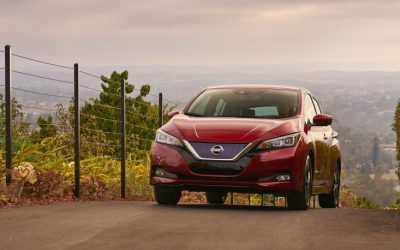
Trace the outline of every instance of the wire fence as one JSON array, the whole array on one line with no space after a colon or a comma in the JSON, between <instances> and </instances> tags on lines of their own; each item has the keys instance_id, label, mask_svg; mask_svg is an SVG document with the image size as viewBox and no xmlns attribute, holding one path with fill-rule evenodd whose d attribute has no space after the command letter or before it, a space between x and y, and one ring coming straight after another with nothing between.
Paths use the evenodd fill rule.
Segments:
<instances>
[{"instance_id":1,"label":"wire fence","mask_svg":"<svg viewBox=\"0 0 400 250\"><path fill-rule=\"evenodd\" d=\"M148 182L150 158L150 151L156 131L162 123L166 112L173 107L179 107L177 103L162 98L162 94L146 93L133 87L122 75L107 77L80 70L77 63L72 67L33 58L23 55L11 53L10 47L6 46L6 50L1 52L5 54L5 66L0 68L4 73L4 83L0 81L0 86L4 88L4 96L1 100L0 119L0 151L5 157L0 158L6 167L0 173L6 174L6 181L9 186L15 178L13 170L16 166L23 166L29 163L43 172L57 170L67 182L73 183L74 196L95 192L103 194L107 192L118 192L124 199L126 194L136 196L141 195L148 196L152 194ZM28 72L22 69L14 69L10 59L22 60L63 70L70 80L57 77ZM10 78L14 74L19 76L21 80L16 87ZM150 96L159 98L159 105L145 99ZM90 92L90 98L80 96L80 91ZM52 84L63 84L61 89ZM80 76L84 76L88 79L81 81ZM43 177L37 181L43 181Z\"/></svg>"}]
</instances>

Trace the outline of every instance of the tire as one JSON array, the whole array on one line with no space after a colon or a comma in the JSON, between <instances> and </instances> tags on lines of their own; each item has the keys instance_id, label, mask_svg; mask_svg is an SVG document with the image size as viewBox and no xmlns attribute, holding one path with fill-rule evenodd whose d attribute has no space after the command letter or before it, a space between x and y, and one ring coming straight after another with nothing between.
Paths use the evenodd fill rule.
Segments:
<instances>
[{"instance_id":1,"label":"tire","mask_svg":"<svg viewBox=\"0 0 400 250\"><path fill-rule=\"evenodd\" d=\"M311 160L310 156L307 156L305 168L304 173L304 177L303 192L296 192L293 196L289 196L287 199L289 209L296 210L307 210L309 207L312 194L313 183L312 172L312 167Z\"/></svg>"},{"instance_id":2,"label":"tire","mask_svg":"<svg viewBox=\"0 0 400 250\"><path fill-rule=\"evenodd\" d=\"M339 207L340 189L340 168L336 167L333 183L332 191L330 193L326 194L319 194L318 197L320 207L325 208L334 208Z\"/></svg>"},{"instance_id":3,"label":"tire","mask_svg":"<svg viewBox=\"0 0 400 250\"><path fill-rule=\"evenodd\" d=\"M169 188L154 186L154 195L156 200L158 204L169 205L174 205L178 203L180 199L181 196L181 192L180 191L173 188Z\"/></svg>"},{"instance_id":4,"label":"tire","mask_svg":"<svg viewBox=\"0 0 400 250\"><path fill-rule=\"evenodd\" d=\"M213 192L206 192L206 198L208 203L211 204L224 204L224 201L225 203L227 197L227 193L225 192L220 192L217 191Z\"/></svg>"}]
</instances>

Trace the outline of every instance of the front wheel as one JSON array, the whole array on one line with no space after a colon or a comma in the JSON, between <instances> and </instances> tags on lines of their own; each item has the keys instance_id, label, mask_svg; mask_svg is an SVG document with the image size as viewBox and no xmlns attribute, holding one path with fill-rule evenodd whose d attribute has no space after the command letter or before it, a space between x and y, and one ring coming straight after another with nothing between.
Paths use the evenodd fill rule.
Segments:
<instances>
[{"instance_id":1,"label":"front wheel","mask_svg":"<svg viewBox=\"0 0 400 250\"><path fill-rule=\"evenodd\" d=\"M327 194L319 194L318 197L320 207L325 208L334 208L339 207L340 187L340 169L338 166L335 171L335 173L333 183L333 187L331 192Z\"/></svg>"},{"instance_id":2,"label":"front wheel","mask_svg":"<svg viewBox=\"0 0 400 250\"><path fill-rule=\"evenodd\" d=\"M169 205L174 205L178 203L180 199L181 195L181 191L177 190L173 188L169 188L163 187L154 186L154 195L156 200L158 204Z\"/></svg>"},{"instance_id":3,"label":"front wheel","mask_svg":"<svg viewBox=\"0 0 400 250\"><path fill-rule=\"evenodd\" d=\"M305 210L309 209L312 192L313 183L312 180L312 167L311 160L310 156L307 156L305 169L304 172L304 177L303 192L296 192L294 195L287 198L288 204L289 209L298 210Z\"/></svg>"}]
</instances>

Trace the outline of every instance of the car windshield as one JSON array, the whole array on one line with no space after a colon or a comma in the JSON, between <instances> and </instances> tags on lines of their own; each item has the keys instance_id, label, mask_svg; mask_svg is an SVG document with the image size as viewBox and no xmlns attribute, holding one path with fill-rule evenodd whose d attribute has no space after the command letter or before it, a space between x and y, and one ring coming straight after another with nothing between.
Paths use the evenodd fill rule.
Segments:
<instances>
[{"instance_id":1,"label":"car windshield","mask_svg":"<svg viewBox=\"0 0 400 250\"><path fill-rule=\"evenodd\" d=\"M295 91L275 89L234 89L223 88L219 89L208 89L201 93L190 105L186 110L185 114L190 116L207 117L232 117L255 118L286 118L294 116L298 113L299 107L299 91Z\"/></svg>"}]
</instances>

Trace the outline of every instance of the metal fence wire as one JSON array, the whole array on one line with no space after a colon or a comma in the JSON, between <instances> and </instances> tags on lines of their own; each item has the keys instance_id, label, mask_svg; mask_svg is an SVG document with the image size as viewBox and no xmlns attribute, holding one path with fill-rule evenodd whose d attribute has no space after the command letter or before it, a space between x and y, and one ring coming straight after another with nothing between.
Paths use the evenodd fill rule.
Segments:
<instances>
[{"instance_id":1,"label":"metal fence wire","mask_svg":"<svg viewBox=\"0 0 400 250\"><path fill-rule=\"evenodd\" d=\"M60 164L60 158L73 160L73 190L74 196L78 198L81 196L82 164L90 164L93 159L97 161L111 161L118 162L120 166L120 174L119 178L121 199L126 197L127 161L137 162L128 166L130 182L134 183L138 176L145 176L149 170L139 169L138 164L149 164L148 159L149 148L153 141L154 137L150 138L141 136L150 134L154 135L157 128L163 125L163 105L174 107L180 106L178 104L168 100L163 102L163 95L150 93L147 96L158 97L158 115L155 116L140 112L140 108L126 107L126 99L133 103L135 107L145 107L153 104L128 97L125 91L126 83L122 78L120 82L80 70L77 63L72 67L40 60L26 56L12 53L11 48L8 44L4 51L0 50L0 54L4 52L5 64L0 70L4 71L4 83L0 81L0 86L4 88L4 102L0 104L5 106L5 118L0 117L5 127L0 133L5 132L5 141L0 139L0 147L5 148L6 184L12 185L12 163L45 158L49 158L46 164ZM67 72L71 75L69 80L36 74L13 68L11 64L11 58L29 61L33 63L50 66ZM65 89L71 91L71 96L62 93L48 92L42 88L33 90L21 84L15 87L11 80L13 74L30 79L52 83L63 84ZM34 123L42 129L25 134L16 130L16 119L19 119L15 114L17 108L40 114L41 119ZM93 87L85 82L80 82L80 76L84 76L103 83L119 84L120 94L106 92L102 89ZM86 99L81 97L81 91L89 91L110 96L118 100L119 105L111 105L95 102L93 98ZM53 98L59 100L70 101L70 107L66 109L61 105L57 104L55 108L48 105L31 102L31 96ZM33 144L38 148L46 148L50 140L57 140L57 142L51 141L60 147L56 149L49 148L46 153L39 151L28 151L22 145ZM106 112L94 113L81 108L87 104L106 110L112 110L114 117L108 117ZM61 136L54 139L40 135L41 131L51 131L61 131ZM133 193L144 192L150 192L148 185L144 187L136 186L136 190L129 190ZM14 91L29 97L19 100L13 95ZM146 125L137 121L150 121L153 126ZM97 124L106 124L108 128L97 126ZM47 114L47 120L41 116Z\"/></svg>"}]
</instances>

